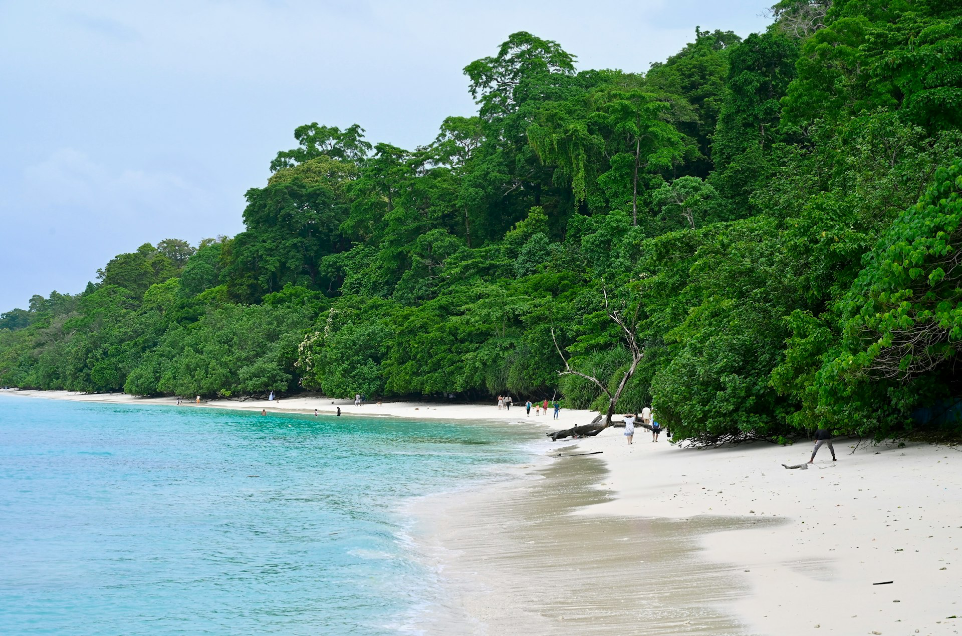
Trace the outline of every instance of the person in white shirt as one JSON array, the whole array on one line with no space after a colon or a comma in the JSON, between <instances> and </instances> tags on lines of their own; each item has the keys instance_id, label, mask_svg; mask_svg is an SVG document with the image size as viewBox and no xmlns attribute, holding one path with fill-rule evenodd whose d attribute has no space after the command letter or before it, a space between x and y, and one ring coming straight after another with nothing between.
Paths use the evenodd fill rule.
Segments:
<instances>
[{"instance_id":1,"label":"person in white shirt","mask_svg":"<svg viewBox=\"0 0 962 636\"><path fill-rule=\"evenodd\" d=\"M635 415L633 414L625 414L624 417L625 427L625 431L624 435L626 436L628 444L633 444L633 442Z\"/></svg>"}]
</instances>

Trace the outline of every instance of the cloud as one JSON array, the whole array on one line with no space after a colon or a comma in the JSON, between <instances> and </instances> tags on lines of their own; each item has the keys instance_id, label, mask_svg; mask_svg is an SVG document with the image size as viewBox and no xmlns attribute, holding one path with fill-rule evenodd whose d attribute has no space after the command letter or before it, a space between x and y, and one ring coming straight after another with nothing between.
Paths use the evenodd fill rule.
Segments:
<instances>
[{"instance_id":1,"label":"cloud","mask_svg":"<svg viewBox=\"0 0 962 636\"><path fill-rule=\"evenodd\" d=\"M74 24L91 32L96 35L127 43L139 38L139 33L128 25L116 20L106 17L80 13L67 13L66 22Z\"/></svg>"},{"instance_id":2,"label":"cloud","mask_svg":"<svg viewBox=\"0 0 962 636\"><path fill-rule=\"evenodd\" d=\"M236 200L185 176L171 172L128 167L116 168L73 148L59 148L39 162L23 167L20 179L0 204L5 243L4 250L0 250L0 271L17 273L5 280L0 295L0 312L21 304L31 295L55 289L73 294L82 290L87 281L94 278L96 270L118 253L132 251L145 242L155 243L165 238L182 238L195 243L201 238L239 230L240 210ZM229 212L236 222L228 224L223 221Z\"/></svg>"},{"instance_id":3,"label":"cloud","mask_svg":"<svg viewBox=\"0 0 962 636\"><path fill-rule=\"evenodd\" d=\"M47 212L86 210L86 222L96 220L117 221L126 218L141 218L161 214L179 216L185 221L192 216L192 208L202 207L208 195L202 188L191 184L183 177L172 173L126 168L115 170L93 160L86 154L70 147L57 150L41 162L25 168L23 178L27 198L36 208L45 208Z\"/></svg>"}]
</instances>

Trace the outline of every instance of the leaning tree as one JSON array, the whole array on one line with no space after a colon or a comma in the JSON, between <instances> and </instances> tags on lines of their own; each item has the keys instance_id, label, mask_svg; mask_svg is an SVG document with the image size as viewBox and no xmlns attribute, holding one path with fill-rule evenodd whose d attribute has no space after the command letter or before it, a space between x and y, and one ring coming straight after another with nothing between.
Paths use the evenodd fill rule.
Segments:
<instances>
[{"instance_id":1,"label":"leaning tree","mask_svg":"<svg viewBox=\"0 0 962 636\"><path fill-rule=\"evenodd\" d=\"M606 413L597 417L589 424L546 434L554 440L575 436L593 436L610 426L613 414L624 390L644 356L644 350L638 339L637 330L641 308L641 301L634 303L633 309L629 309L625 302L620 310L611 308L607 292L603 288L604 306L608 318L618 326L621 336L631 356L631 362L624 371L614 391L609 388L611 380L607 384L595 376L575 369L558 344L553 326L551 332L555 347L565 366L564 370L557 371L560 376L573 375L583 378L598 387L602 393L608 397L608 405Z\"/></svg>"}]
</instances>

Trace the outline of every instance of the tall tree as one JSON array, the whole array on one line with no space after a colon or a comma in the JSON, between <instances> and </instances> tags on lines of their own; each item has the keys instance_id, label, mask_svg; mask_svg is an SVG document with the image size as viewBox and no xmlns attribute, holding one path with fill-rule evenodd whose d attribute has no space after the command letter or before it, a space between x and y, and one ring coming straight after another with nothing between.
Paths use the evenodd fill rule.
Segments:
<instances>
[{"instance_id":1,"label":"tall tree","mask_svg":"<svg viewBox=\"0 0 962 636\"><path fill-rule=\"evenodd\" d=\"M465 67L464 72L470 79L469 91L480 107L480 116L485 119L504 117L516 112L520 104L531 96L527 93L541 80L553 74L573 75L576 58L562 49L558 43L540 38L524 31L514 33L501 45L496 56L481 58Z\"/></svg>"},{"instance_id":2,"label":"tall tree","mask_svg":"<svg viewBox=\"0 0 962 636\"><path fill-rule=\"evenodd\" d=\"M338 160L358 162L364 159L373 147L364 138L364 130L356 123L343 130L333 126L323 126L313 123L296 127L294 135L299 144L297 148L279 152L270 165L271 172L275 172L283 168L288 168L322 156Z\"/></svg>"},{"instance_id":3,"label":"tall tree","mask_svg":"<svg viewBox=\"0 0 962 636\"><path fill-rule=\"evenodd\" d=\"M607 151L610 157L609 179L626 180L631 186L630 206L633 226L638 224L638 203L641 180L645 171L670 170L675 162L681 158L686 145L684 136L668 121L669 104L653 94L638 90L616 90L601 91L598 97L598 116L607 130Z\"/></svg>"}]
</instances>

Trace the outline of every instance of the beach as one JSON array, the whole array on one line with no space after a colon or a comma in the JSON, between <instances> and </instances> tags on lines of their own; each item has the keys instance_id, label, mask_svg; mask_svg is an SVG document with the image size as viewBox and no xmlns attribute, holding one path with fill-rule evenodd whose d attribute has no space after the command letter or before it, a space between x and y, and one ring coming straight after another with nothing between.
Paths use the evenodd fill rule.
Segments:
<instances>
[{"instance_id":1,"label":"beach","mask_svg":"<svg viewBox=\"0 0 962 636\"><path fill-rule=\"evenodd\" d=\"M423 618L422 633L529 634L582 633L685 634L958 634L962 580L962 454L957 447L914 443L855 444L857 440L835 440L836 463L824 446L808 470L787 470L781 465L807 462L812 444L779 445L756 443L708 449L681 448L638 428L633 446L627 445L621 428L610 428L593 438L534 444L538 459L480 490L428 497L411 504L423 556L450 591L447 602ZM547 430L589 422L593 413L562 410L558 423L548 415L526 417L522 405L503 412L492 405L388 403L354 407L350 402L316 398L285 399L277 402L220 400L207 403L211 407L298 413L333 412L420 418L508 421ZM21 395L88 401L174 404L176 400L19 391Z\"/></svg>"},{"instance_id":2,"label":"beach","mask_svg":"<svg viewBox=\"0 0 962 636\"><path fill-rule=\"evenodd\" d=\"M313 414L316 408L319 414L335 414L339 408L343 416L360 415L367 417L396 417L430 419L463 420L510 422L526 422L534 425L551 426L556 423L562 428L589 421L598 414L588 410L562 409L558 421L553 423L551 413L538 415L533 407L530 416L525 415L524 401L517 402L509 409L498 409L495 403L489 405L457 402L446 403L412 402L366 402L360 406L355 406L352 399L335 399L323 397L285 397L276 400L260 399L224 399L202 400L198 403L191 399L183 399L181 406L188 408L211 408L256 411L263 410L271 414L294 413L299 414ZM10 390L4 392L12 395L87 402L99 402L117 404L160 405L170 406L177 405L177 397L142 397L119 393L106 393L90 394L66 391Z\"/></svg>"},{"instance_id":3,"label":"beach","mask_svg":"<svg viewBox=\"0 0 962 636\"><path fill-rule=\"evenodd\" d=\"M786 470L781 464L795 465L807 461L813 446L807 442L788 446L758 443L703 450L673 448L664 438L653 444L649 432L639 429L630 448L617 428L578 444L582 452L602 450L609 473L601 488L610 489L611 499L578 511L578 515L687 520L709 517L728 519L750 519L758 523L704 535L702 556L712 563L727 566L732 584L749 592L725 603L750 634L836 633L841 634L956 634L960 628L962 577L962 452L956 447L909 443L884 443L876 446L865 442L852 454L857 440L836 440L837 463L824 446L808 470Z\"/></svg>"}]
</instances>

